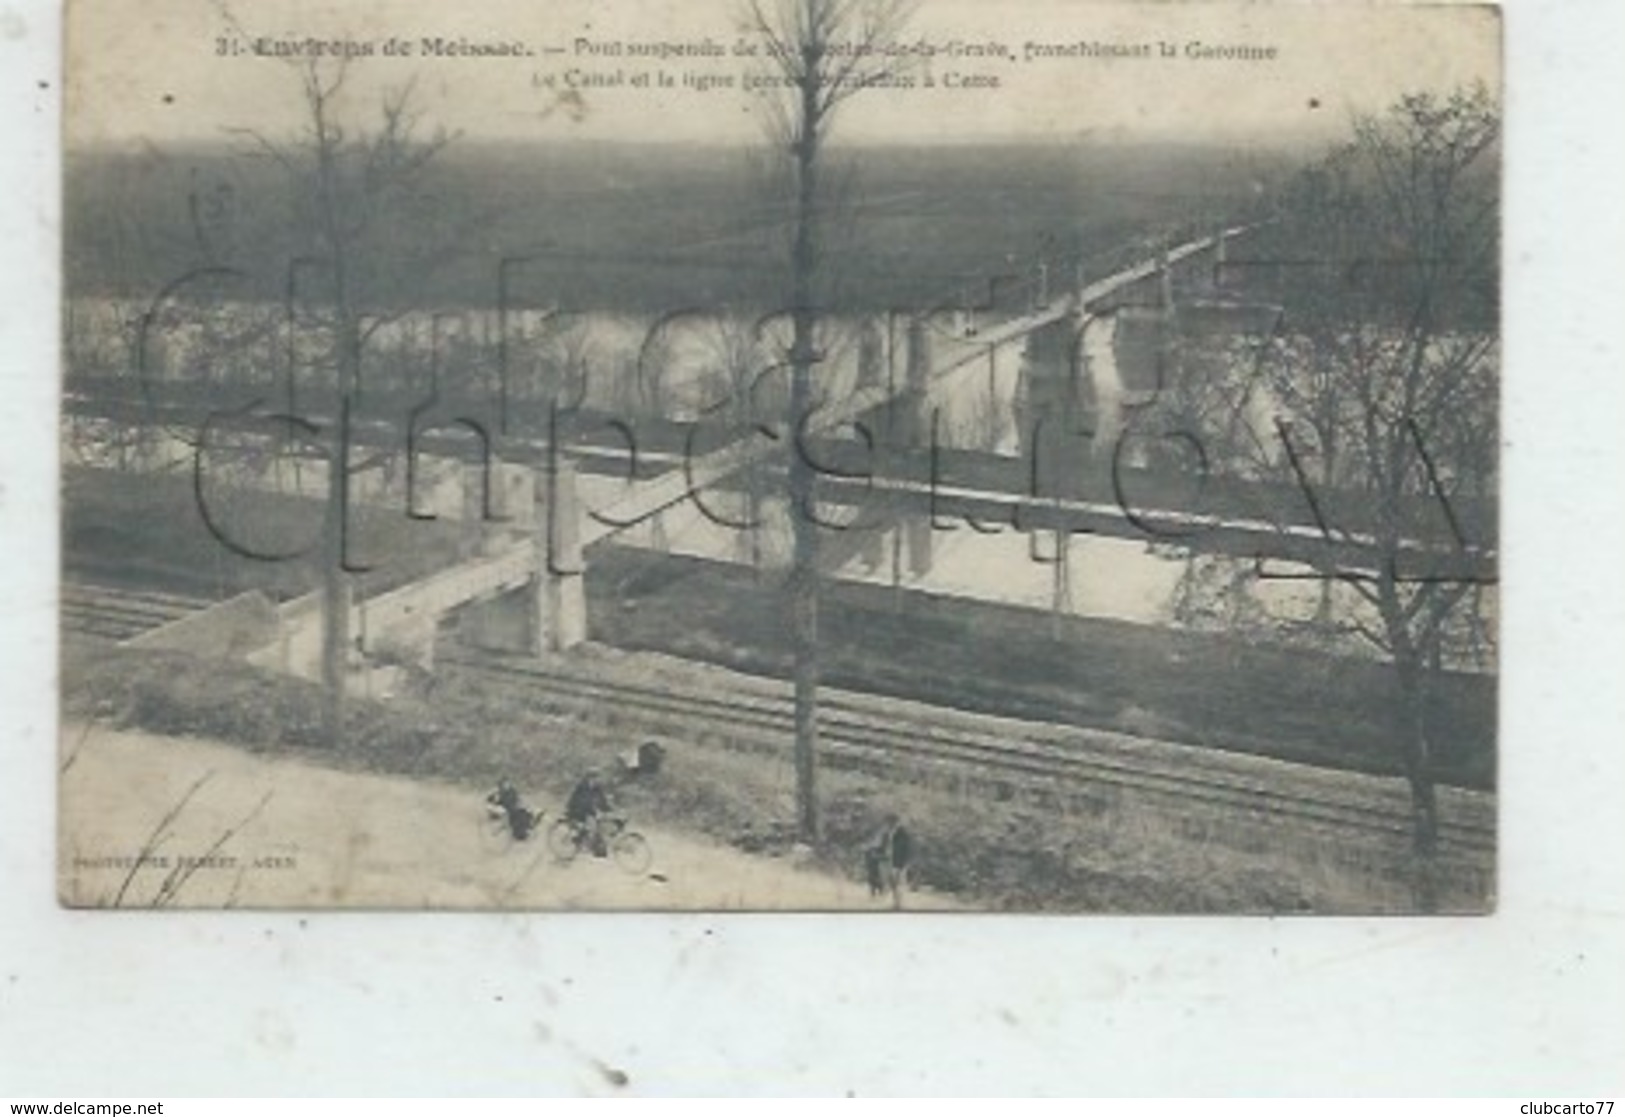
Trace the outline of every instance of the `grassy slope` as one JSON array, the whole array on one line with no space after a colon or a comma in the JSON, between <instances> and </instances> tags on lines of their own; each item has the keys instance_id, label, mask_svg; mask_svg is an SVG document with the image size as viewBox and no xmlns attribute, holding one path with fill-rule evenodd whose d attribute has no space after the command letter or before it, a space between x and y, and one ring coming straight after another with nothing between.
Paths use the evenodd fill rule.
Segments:
<instances>
[{"instance_id":1,"label":"grassy slope","mask_svg":"<svg viewBox=\"0 0 1625 1117\"><path fill-rule=\"evenodd\" d=\"M1112 621L1074 617L1057 630L1047 613L919 594L895 596L882 587L842 585L828 589L821 624L824 677L835 685L1014 716L1143 732L1176 740L1371 772L1398 772L1388 717L1393 679L1382 665ZM69 471L64 508L67 571L139 585L220 597L258 587L286 598L320 583L314 556L276 564L233 556L209 535L196 514L188 479ZM747 571L694 559L612 548L595 553L587 579L593 639L616 646L669 652L760 674L788 676L789 653L775 586ZM1494 784L1495 680L1451 675L1439 687L1433 711L1442 779L1485 789ZM411 521L391 510L359 510L356 555L381 564L366 588L374 592L452 561L457 549L455 525ZM254 516L263 538L292 538L311 529L321 510L313 501L245 492L239 513Z\"/></svg>"},{"instance_id":2,"label":"grassy slope","mask_svg":"<svg viewBox=\"0 0 1625 1117\"><path fill-rule=\"evenodd\" d=\"M198 510L190 474L151 475L71 468L65 471L63 500L64 562L68 575L221 599L256 587L285 600L320 586L320 550L281 561L262 561L235 554L211 534ZM353 511L353 554L358 562L376 565L363 587L368 594L383 591L450 564L458 555L457 524L409 520L400 510L357 505ZM310 498L247 490L212 497L211 505L233 537L265 550L290 548L289 542L312 538L321 528L323 504Z\"/></svg>"},{"instance_id":3,"label":"grassy slope","mask_svg":"<svg viewBox=\"0 0 1625 1117\"><path fill-rule=\"evenodd\" d=\"M827 831L818 858L842 872L859 875L862 848L886 810L903 809L921 847L921 882L988 907L1015 910L1158 912L1400 911L1412 907L1407 859L1331 857L1295 833L1273 834L1264 844L1209 830L1192 834L1177 815L1108 807L1089 815L1062 815L1040 802L999 802L911 786L902 800L895 787L855 773L826 771L820 784ZM76 645L63 666L66 714L169 735L192 734L347 768L441 779L469 787L471 796L505 772L522 787L563 795L585 767L606 765L606 751L626 746L625 731L584 725L535 700L522 686L488 675L450 670L428 694L379 703L356 702L346 743L337 753L322 746L318 729L319 691L315 684L185 655ZM619 801L632 816L715 837L749 851L776 852L788 848L793 816L787 762L676 741L666 766L654 780L622 786ZM1446 909L1482 908L1491 877L1488 864L1454 865L1441 902Z\"/></svg>"},{"instance_id":4,"label":"grassy slope","mask_svg":"<svg viewBox=\"0 0 1625 1117\"><path fill-rule=\"evenodd\" d=\"M882 587L845 584L826 588L820 623L823 677L832 684L986 712L1151 733L1170 739L1388 775L1401 771L1387 714L1392 702L1392 674L1380 664L1107 620L1070 617L1057 632L1048 613L922 594L894 595ZM768 675L788 677L790 654L775 585L745 570L693 559L613 549L596 554L588 573L588 600L594 638L622 647L664 651ZM1487 788L1494 784L1495 680L1451 675L1443 680L1432 709L1442 778L1465 786Z\"/></svg>"}]
</instances>

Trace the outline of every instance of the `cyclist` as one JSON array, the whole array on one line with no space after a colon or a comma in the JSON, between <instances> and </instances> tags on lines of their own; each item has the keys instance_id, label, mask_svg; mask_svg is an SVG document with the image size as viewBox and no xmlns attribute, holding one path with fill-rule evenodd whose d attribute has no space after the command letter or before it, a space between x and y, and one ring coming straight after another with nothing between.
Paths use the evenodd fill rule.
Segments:
<instances>
[{"instance_id":1,"label":"cyclist","mask_svg":"<svg viewBox=\"0 0 1625 1117\"><path fill-rule=\"evenodd\" d=\"M525 841L534 830L537 822L542 817L543 811L527 808L513 783L505 775L499 779L496 789L485 797L493 812L500 810L515 840Z\"/></svg>"},{"instance_id":2,"label":"cyclist","mask_svg":"<svg viewBox=\"0 0 1625 1117\"><path fill-rule=\"evenodd\" d=\"M613 811L613 804L599 772L592 768L575 785L567 801L565 818L574 826L578 844L586 845L599 858L607 855L607 844L603 830L603 819Z\"/></svg>"}]
</instances>

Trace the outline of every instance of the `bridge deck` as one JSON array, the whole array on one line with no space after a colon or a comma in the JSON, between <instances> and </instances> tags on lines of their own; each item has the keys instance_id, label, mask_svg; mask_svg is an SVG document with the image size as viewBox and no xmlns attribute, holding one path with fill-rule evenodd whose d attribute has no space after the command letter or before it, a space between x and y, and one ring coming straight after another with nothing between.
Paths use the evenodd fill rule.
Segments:
<instances>
[{"instance_id":1,"label":"bridge deck","mask_svg":"<svg viewBox=\"0 0 1625 1117\"><path fill-rule=\"evenodd\" d=\"M863 484L834 480L825 489L833 499L854 501L877 492L890 499L895 510L1100 534L1147 538L1157 535L1192 549L1289 560L1326 567L1329 548L1336 563L1367 570L1371 564L1371 540L1351 534L1330 540L1317 526L1300 523L1281 524L1175 506L1133 511L1107 501L1032 499L1022 494L962 486L931 485L905 478L876 478ZM792 441L782 429L773 437L749 436L637 482L620 500L583 518L579 543L587 549L688 500L692 494L719 486L747 465L785 454ZM1092 307L1107 298L1248 229L1240 225L1216 235L1194 239L1082 287L1037 310L949 341L953 350L934 362L926 381L933 384L989 351ZM537 549L520 544L500 554L471 560L364 603L370 625L388 626L438 614L458 604L514 588L533 576ZM64 394L65 413L120 418L197 415L199 401L103 398L72 392ZM894 389L881 385L861 389L816 413L809 424L811 435L828 434L878 410L895 399ZM1453 577L1493 578L1494 550L1462 550L1443 559ZM359 444L399 444L403 434L392 421L369 416L352 423L352 433ZM478 440L471 432L441 429L425 440L424 453L478 454ZM546 463L553 452L545 439L503 438L502 459ZM571 446L569 457L600 466L632 456L611 446ZM1417 542L1412 548L1420 556L1437 554L1439 546ZM332 420L306 417L319 427Z\"/></svg>"},{"instance_id":2,"label":"bridge deck","mask_svg":"<svg viewBox=\"0 0 1625 1117\"><path fill-rule=\"evenodd\" d=\"M690 492L705 489L750 463L784 452L790 440L783 431L778 439L747 438L695 460L686 470L677 470L641 486L594 521L582 543L587 547L683 501ZM1173 264L1213 247L1221 239L1245 230L1241 226L1216 235L1191 240L1168 251L1165 259L1146 260L1096 281L1046 307L960 339L967 350L932 365L927 381L937 381L974 360L982 360L989 348L1008 343L1062 319L1123 288L1156 274L1164 263ZM855 392L808 417L808 433L817 434L834 431L886 405L895 397L893 388L877 384Z\"/></svg>"}]
</instances>

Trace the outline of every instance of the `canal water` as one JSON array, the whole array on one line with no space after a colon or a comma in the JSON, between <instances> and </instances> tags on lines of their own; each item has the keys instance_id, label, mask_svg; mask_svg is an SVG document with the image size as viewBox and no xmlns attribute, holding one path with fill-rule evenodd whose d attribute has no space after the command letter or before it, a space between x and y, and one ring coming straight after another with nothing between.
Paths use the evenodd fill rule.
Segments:
<instances>
[{"instance_id":1,"label":"canal water","mask_svg":"<svg viewBox=\"0 0 1625 1117\"><path fill-rule=\"evenodd\" d=\"M1378 655L1356 626L1381 630L1371 607L1348 586L1308 580L1257 579L1252 563L1221 556L1200 556L1150 541L1078 535L1059 542L1052 533L981 533L966 526L930 532L928 564L911 552L919 533L883 519L867 529L864 546L829 533L844 556L831 576L1063 613L1150 625L1242 631L1270 640L1306 639L1351 654ZM725 411L743 398L762 420L781 414L789 372L766 355L787 351L791 326L785 317L750 321L692 312L657 320L599 313L566 320L529 310L509 315L510 359L516 369L566 371L587 406L689 420ZM977 339L975 321L947 313L928 325L934 367L954 366L933 384L930 400L942 446L1016 457L1022 453L1024 346L1021 340L991 348ZM752 519L737 494L711 495L712 517L688 501L618 535L617 544L714 560L781 568L788 562L791 527L784 499L762 495L750 530L717 521ZM833 322L820 332L819 398L834 402L865 386L902 386L907 375L906 328L896 321ZM490 344L496 329L494 314L469 311L434 321L408 318L382 329L377 343L383 352L435 351L445 376ZM1117 430L1129 391L1116 363L1117 320L1109 316L1087 321L1078 341L1103 443ZM307 460L295 466L282 462L264 474L280 491L324 492L325 468ZM114 438L64 438L64 462L105 468L117 465ZM585 473L580 478L583 506L601 509L632 493L630 481ZM205 331L178 327L166 334L162 360L179 368L194 364ZM396 474L358 480L356 500L395 500L402 479ZM155 455L171 464L189 459L193 448L175 436L165 436ZM461 514L461 498L439 484L430 510L452 519ZM1497 601L1494 586L1475 595L1485 634L1493 634ZM1492 648L1483 658L1455 656L1455 667L1494 670ZM117 322L118 315L104 308L79 320ZM1305 574L1307 569L1272 562L1272 573Z\"/></svg>"}]
</instances>

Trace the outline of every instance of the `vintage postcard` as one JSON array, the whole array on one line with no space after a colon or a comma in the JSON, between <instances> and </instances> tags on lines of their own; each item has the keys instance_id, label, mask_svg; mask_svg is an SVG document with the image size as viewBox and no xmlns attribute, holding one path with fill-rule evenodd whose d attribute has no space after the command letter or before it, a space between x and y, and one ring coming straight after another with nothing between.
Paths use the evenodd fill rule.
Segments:
<instances>
[{"instance_id":1,"label":"vintage postcard","mask_svg":"<svg viewBox=\"0 0 1625 1117\"><path fill-rule=\"evenodd\" d=\"M74 0L67 10L61 411L62 513L59 899L70 907L970 911L1101 913L1482 913L1496 904L1502 20L1492 6L938 0L474 0L450 7L413 0Z\"/></svg>"}]
</instances>

